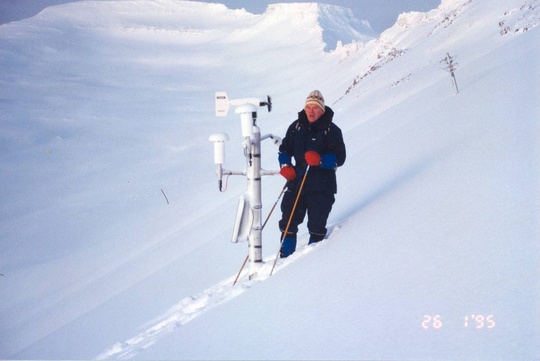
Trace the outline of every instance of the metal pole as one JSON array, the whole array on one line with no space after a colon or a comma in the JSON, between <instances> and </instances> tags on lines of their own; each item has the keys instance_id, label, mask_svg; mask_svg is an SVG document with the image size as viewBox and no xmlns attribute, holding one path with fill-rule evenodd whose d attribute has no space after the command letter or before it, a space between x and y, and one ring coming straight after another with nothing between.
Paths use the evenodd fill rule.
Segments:
<instances>
[{"instance_id":1,"label":"metal pole","mask_svg":"<svg viewBox=\"0 0 540 361\"><path fill-rule=\"evenodd\" d=\"M251 158L248 163L249 165L247 174L248 182L249 202L253 217L252 227L248 238L249 242L250 274L249 278L251 279L257 276L257 270L262 263L262 229L261 216L262 212L261 179L260 173L261 169L260 138L260 130L255 124L254 119L253 132L253 140L251 146Z\"/></svg>"},{"instance_id":2,"label":"metal pole","mask_svg":"<svg viewBox=\"0 0 540 361\"><path fill-rule=\"evenodd\" d=\"M276 201L272 207L264 223L263 223L261 231L263 230L278 203L281 197L287 188L287 182L282 189ZM236 284L243 269L249 258L249 252L245 259L233 283L233 287Z\"/></svg>"}]
</instances>

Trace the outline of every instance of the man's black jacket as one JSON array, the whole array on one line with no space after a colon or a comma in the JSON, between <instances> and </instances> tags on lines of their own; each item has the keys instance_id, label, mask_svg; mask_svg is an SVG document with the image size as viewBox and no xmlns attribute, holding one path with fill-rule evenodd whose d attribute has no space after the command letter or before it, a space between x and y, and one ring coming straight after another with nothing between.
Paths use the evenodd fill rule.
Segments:
<instances>
[{"instance_id":1,"label":"man's black jacket","mask_svg":"<svg viewBox=\"0 0 540 361\"><path fill-rule=\"evenodd\" d=\"M304 109L298 113L298 119L290 125L279 149L280 155L279 159L281 165L286 164L292 164L291 157L294 158L294 166L296 173L296 178L289 183L289 190L296 190L300 186L302 179L307 167L304 157L306 151L312 150L318 152L321 156L323 161L320 166L311 166L304 185L304 192L321 191L337 193L336 168L344 164L346 157L346 151L341 129L333 122L334 111L326 105L324 114L315 122L311 124L308 120Z\"/></svg>"}]
</instances>

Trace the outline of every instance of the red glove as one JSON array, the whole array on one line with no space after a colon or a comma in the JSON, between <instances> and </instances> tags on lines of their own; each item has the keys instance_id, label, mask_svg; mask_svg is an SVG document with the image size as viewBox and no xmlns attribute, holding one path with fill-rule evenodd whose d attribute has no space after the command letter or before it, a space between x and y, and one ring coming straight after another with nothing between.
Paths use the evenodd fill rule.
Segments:
<instances>
[{"instance_id":1,"label":"red glove","mask_svg":"<svg viewBox=\"0 0 540 361\"><path fill-rule=\"evenodd\" d=\"M319 166L321 162L321 156L315 151L307 151L305 154L305 159L307 164L311 166Z\"/></svg>"},{"instance_id":2,"label":"red glove","mask_svg":"<svg viewBox=\"0 0 540 361\"><path fill-rule=\"evenodd\" d=\"M290 165L286 165L281 168L280 173L284 178L290 181L294 179L295 179L296 175L295 169L291 166Z\"/></svg>"}]
</instances>

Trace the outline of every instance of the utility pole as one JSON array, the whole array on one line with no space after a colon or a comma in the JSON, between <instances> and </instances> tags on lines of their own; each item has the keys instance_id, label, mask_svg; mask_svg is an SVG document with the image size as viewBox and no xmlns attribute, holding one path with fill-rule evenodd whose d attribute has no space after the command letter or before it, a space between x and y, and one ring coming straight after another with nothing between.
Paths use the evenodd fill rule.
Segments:
<instances>
[{"instance_id":1,"label":"utility pole","mask_svg":"<svg viewBox=\"0 0 540 361\"><path fill-rule=\"evenodd\" d=\"M240 198L238 206L235 224L233 230L232 243L248 240L248 255L250 262L249 279L256 278L257 270L262 263L262 176L276 174L280 171L267 171L261 168L261 140L271 138L277 146L281 143L281 139L270 134L261 137L259 128L256 123L257 119L257 108L266 105L270 113L272 105L269 95L266 101L262 101L253 98L230 100L225 92L216 92L216 116L227 116L230 106L236 107L235 113L240 115L244 152L247 168L243 171L231 171L223 169L224 159L224 144L228 139L228 135L224 133L212 134L208 140L214 143L214 162L217 166L218 186L222 192L222 175L242 175L247 177L247 190Z\"/></svg>"},{"instance_id":2,"label":"utility pole","mask_svg":"<svg viewBox=\"0 0 540 361\"><path fill-rule=\"evenodd\" d=\"M457 83L455 75L455 71L457 68L457 63L455 63L454 58L451 57L449 53L447 53L447 56L440 62L445 62L447 66L444 70L448 71L451 75L453 86L456 94L459 92Z\"/></svg>"}]
</instances>

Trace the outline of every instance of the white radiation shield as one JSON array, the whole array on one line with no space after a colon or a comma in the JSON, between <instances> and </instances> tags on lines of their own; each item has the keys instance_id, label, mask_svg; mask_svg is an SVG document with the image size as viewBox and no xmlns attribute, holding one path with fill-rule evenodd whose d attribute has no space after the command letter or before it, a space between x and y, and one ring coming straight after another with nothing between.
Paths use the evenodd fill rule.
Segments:
<instances>
[{"instance_id":1,"label":"white radiation shield","mask_svg":"<svg viewBox=\"0 0 540 361\"><path fill-rule=\"evenodd\" d=\"M231 241L233 243L243 242L248 241L252 223L253 222L252 217L250 210L249 203L242 195L239 200L237 211L236 218Z\"/></svg>"}]
</instances>

